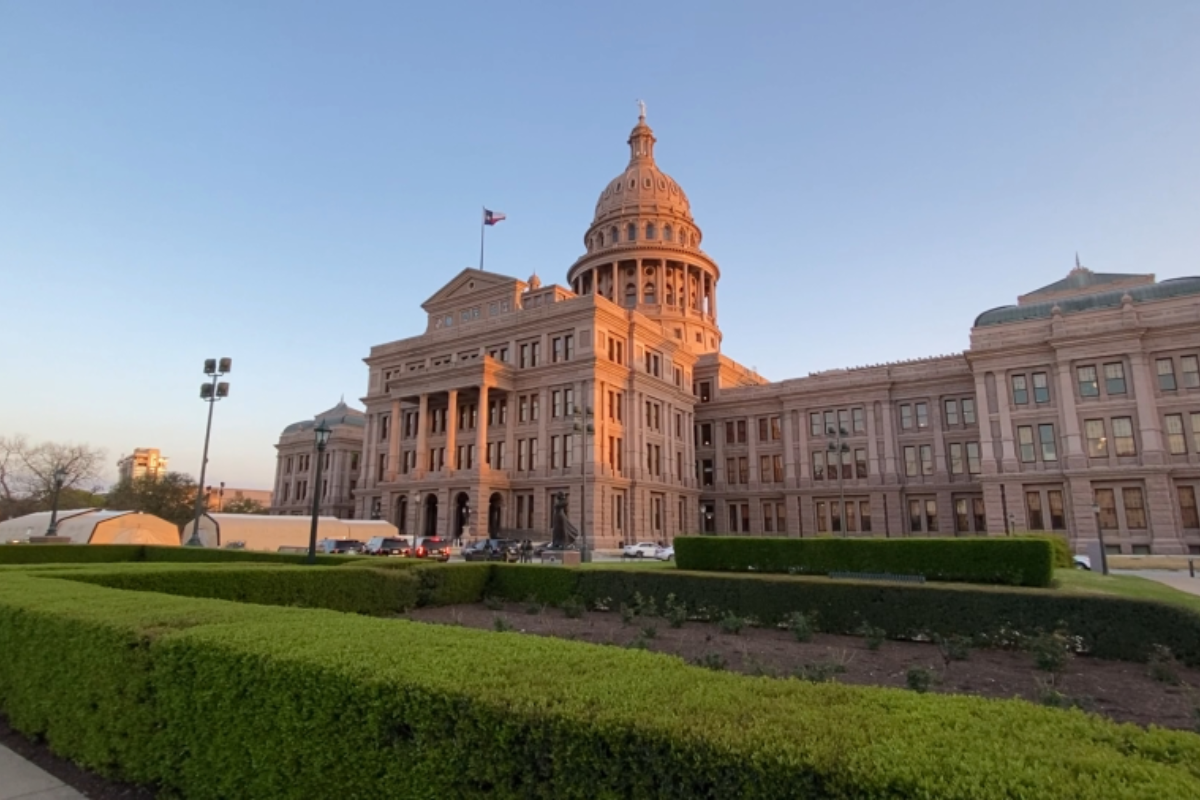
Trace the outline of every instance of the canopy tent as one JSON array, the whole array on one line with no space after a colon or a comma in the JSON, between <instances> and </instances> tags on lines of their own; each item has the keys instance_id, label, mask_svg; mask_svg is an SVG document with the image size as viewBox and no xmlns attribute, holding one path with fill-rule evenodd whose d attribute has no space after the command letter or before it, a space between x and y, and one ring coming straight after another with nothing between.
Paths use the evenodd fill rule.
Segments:
<instances>
[{"instance_id":1,"label":"canopy tent","mask_svg":"<svg viewBox=\"0 0 1200 800\"><path fill-rule=\"evenodd\" d=\"M295 548L308 547L312 517L247 514L205 513L201 518L199 536L205 547L228 547L236 543L248 550L277 551L282 547ZM375 536L398 536L396 525L380 520L344 520L331 517L318 517L317 539L356 540L364 542ZM183 542L191 540L192 522L184 525Z\"/></svg>"},{"instance_id":2,"label":"canopy tent","mask_svg":"<svg viewBox=\"0 0 1200 800\"><path fill-rule=\"evenodd\" d=\"M175 524L154 515L140 512L96 509L58 511L56 526L56 535L70 540L72 544L139 544L165 546L178 546L180 542L179 529ZM0 542L29 541L31 537L45 536L50 522L51 512L39 512L0 522Z\"/></svg>"}]
</instances>

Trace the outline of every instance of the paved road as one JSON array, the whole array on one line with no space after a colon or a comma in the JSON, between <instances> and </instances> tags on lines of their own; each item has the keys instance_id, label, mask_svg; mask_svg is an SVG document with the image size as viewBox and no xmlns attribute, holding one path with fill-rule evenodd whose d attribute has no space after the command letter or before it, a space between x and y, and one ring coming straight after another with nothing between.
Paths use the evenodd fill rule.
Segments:
<instances>
[{"instance_id":1,"label":"paved road","mask_svg":"<svg viewBox=\"0 0 1200 800\"><path fill-rule=\"evenodd\" d=\"M85 796L30 762L26 761L11 750L0 744L0 800L85 800Z\"/></svg>"},{"instance_id":2,"label":"paved road","mask_svg":"<svg viewBox=\"0 0 1200 800\"><path fill-rule=\"evenodd\" d=\"M1192 579L1187 571L1152 570L1109 570L1113 575L1126 575L1144 578L1156 581L1175 589L1200 596L1200 576Z\"/></svg>"}]
</instances>

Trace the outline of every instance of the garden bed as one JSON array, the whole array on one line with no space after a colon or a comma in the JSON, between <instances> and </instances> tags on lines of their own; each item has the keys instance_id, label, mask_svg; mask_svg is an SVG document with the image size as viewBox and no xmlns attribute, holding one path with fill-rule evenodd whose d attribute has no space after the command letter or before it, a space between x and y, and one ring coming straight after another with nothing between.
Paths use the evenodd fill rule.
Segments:
<instances>
[{"instance_id":1,"label":"garden bed","mask_svg":"<svg viewBox=\"0 0 1200 800\"><path fill-rule=\"evenodd\" d=\"M415 621L493 630L501 627L521 633L623 647L643 647L647 650L682 657L685 661L746 674L786 677L802 674L810 680L832 680L848 684L906 688L910 669L923 670L931 680L928 691L1007 699L1016 697L1046 705L1076 706L1118 721L1195 731L1200 694L1200 669L1165 663L1158 677L1167 678L1172 672L1178 683L1152 678L1150 665L1082 657L1070 657L1061 673L1055 674L1037 668L1033 653L1013 649L969 649L966 660L949 660L949 647L922 642L885 641L872 651L864 637L815 633L809 642L799 642L788 629L744 627L736 634L725 632L717 622L689 621L676 630L662 617L636 617L627 624L617 611L587 612L580 618L568 618L561 609L527 603L499 603L417 608L404 616Z\"/></svg>"}]
</instances>

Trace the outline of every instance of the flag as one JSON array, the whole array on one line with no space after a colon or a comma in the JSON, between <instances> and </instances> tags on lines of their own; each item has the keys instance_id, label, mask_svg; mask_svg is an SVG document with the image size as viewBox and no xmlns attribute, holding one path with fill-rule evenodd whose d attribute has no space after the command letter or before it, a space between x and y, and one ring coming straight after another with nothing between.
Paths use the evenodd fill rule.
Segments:
<instances>
[{"instance_id":1,"label":"flag","mask_svg":"<svg viewBox=\"0 0 1200 800\"><path fill-rule=\"evenodd\" d=\"M502 213L489 210L485 208L484 211L484 225L494 225L499 222L506 219L506 215Z\"/></svg>"}]
</instances>

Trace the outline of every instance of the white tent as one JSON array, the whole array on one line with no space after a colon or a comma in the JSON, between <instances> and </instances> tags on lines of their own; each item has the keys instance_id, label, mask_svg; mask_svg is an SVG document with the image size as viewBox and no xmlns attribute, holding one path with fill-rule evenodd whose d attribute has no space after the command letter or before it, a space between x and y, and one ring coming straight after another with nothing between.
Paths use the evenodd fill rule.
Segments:
<instances>
[{"instance_id":1,"label":"white tent","mask_svg":"<svg viewBox=\"0 0 1200 800\"><path fill-rule=\"evenodd\" d=\"M178 526L154 515L138 512L95 509L58 511L56 526L56 536L68 538L73 544L138 544L168 546L178 546L180 542ZM51 512L39 512L0 522L0 542L27 541L32 537L45 536L50 522Z\"/></svg>"},{"instance_id":2,"label":"white tent","mask_svg":"<svg viewBox=\"0 0 1200 800\"><path fill-rule=\"evenodd\" d=\"M281 547L298 548L308 547L312 517L301 516L208 513L201 517L199 535L202 544L207 547L227 547L236 543L249 550L278 551ZM344 520L331 517L318 517L317 539L356 540L362 542L376 536L398 536L398 528L387 521L362 520ZM192 523L188 522L183 528L183 542L190 540L192 532Z\"/></svg>"}]
</instances>

